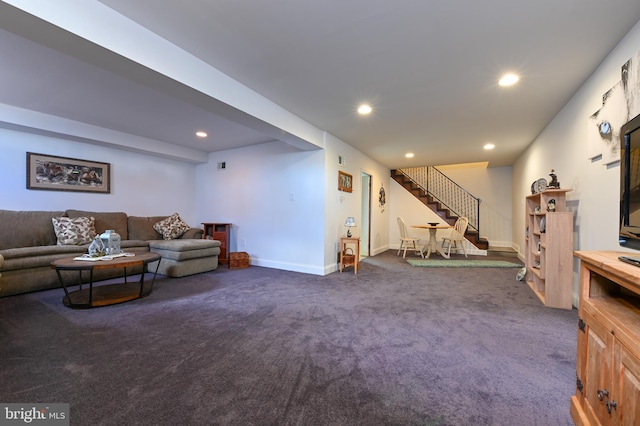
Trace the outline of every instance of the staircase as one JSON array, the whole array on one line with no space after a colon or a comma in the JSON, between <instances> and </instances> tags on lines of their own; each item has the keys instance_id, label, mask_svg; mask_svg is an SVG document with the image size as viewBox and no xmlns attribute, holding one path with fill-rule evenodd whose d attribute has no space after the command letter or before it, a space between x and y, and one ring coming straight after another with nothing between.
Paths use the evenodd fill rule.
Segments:
<instances>
[{"instance_id":1,"label":"staircase","mask_svg":"<svg viewBox=\"0 0 640 426\"><path fill-rule=\"evenodd\" d=\"M427 189L427 185L419 185L416 181L399 170L391 170L391 177L436 214L440 218L450 225L454 225L459 216L458 213L455 212L443 202L437 198ZM486 250L489 248L489 243L486 239L479 237L479 217L474 221L470 219L470 225L465 233L465 238L473 244L477 249Z\"/></svg>"}]
</instances>

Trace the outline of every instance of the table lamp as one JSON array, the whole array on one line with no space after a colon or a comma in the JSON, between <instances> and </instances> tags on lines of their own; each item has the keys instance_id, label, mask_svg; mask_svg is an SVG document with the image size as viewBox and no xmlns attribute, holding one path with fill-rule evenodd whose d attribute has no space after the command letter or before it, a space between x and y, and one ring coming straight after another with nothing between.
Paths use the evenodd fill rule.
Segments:
<instances>
[{"instance_id":1,"label":"table lamp","mask_svg":"<svg viewBox=\"0 0 640 426\"><path fill-rule=\"evenodd\" d=\"M353 236L352 235L350 229L351 227L355 227L356 225L354 217L347 217L345 224L346 227L348 228L346 236L349 237Z\"/></svg>"}]
</instances>

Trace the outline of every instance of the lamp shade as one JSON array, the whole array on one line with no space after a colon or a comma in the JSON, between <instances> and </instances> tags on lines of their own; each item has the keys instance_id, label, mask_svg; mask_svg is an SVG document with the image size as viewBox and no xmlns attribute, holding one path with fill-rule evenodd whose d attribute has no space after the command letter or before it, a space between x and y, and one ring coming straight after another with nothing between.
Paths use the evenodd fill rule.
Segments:
<instances>
[{"instance_id":1,"label":"lamp shade","mask_svg":"<svg viewBox=\"0 0 640 426\"><path fill-rule=\"evenodd\" d=\"M346 227L355 227L356 225L354 217L347 217L345 224Z\"/></svg>"}]
</instances>

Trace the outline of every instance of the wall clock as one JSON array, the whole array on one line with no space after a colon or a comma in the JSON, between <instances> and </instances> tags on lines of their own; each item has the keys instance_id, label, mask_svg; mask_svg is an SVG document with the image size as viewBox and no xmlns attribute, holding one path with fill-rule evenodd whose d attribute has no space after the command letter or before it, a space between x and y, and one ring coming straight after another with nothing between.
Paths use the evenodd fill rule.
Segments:
<instances>
[{"instance_id":1,"label":"wall clock","mask_svg":"<svg viewBox=\"0 0 640 426\"><path fill-rule=\"evenodd\" d=\"M612 127L610 123L607 121L603 121L598 125L598 129L601 136L602 138L610 136L612 131Z\"/></svg>"},{"instance_id":2,"label":"wall clock","mask_svg":"<svg viewBox=\"0 0 640 426\"><path fill-rule=\"evenodd\" d=\"M540 178L532 183L531 187L531 191L533 195L534 194L542 192L546 190L547 188L547 182L544 178Z\"/></svg>"}]
</instances>

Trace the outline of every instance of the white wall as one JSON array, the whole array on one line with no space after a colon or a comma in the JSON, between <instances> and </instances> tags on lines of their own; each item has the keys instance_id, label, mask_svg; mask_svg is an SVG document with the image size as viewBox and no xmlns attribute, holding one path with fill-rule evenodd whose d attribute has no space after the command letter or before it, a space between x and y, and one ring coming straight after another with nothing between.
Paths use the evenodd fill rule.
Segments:
<instances>
[{"instance_id":1,"label":"white wall","mask_svg":"<svg viewBox=\"0 0 640 426\"><path fill-rule=\"evenodd\" d=\"M389 245L389 226L388 197L384 211L379 207L378 194L381 184L388 191L390 179L390 170L330 134L325 133L325 152L326 170L325 183L326 189L325 194L326 204L325 209L326 215L325 254L325 264L329 271L337 269L336 264L340 237L346 234L344 223L348 215L356 218L357 227L352 230L353 235L360 236L363 232L361 220L362 212L361 199L362 201L361 173L370 174L372 191L371 200L371 222L370 255L376 255L388 249ZM353 192L349 193L337 190L338 169L353 176ZM345 166L338 165L338 156L342 156L345 160Z\"/></svg>"},{"instance_id":2,"label":"white wall","mask_svg":"<svg viewBox=\"0 0 640 426\"><path fill-rule=\"evenodd\" d=\"M640 23L638 23L616 47L513 166L513 233L515 242L524 249L524 197L530 194L530 186L533 181L541 177L548 179L550 170L555 169L561 187L573 189L567 195L569 209L574 212L574 249L579 250L620 250L618 243L619 185L619 165L607 167L600 161L588 161L587 126L588 118L602 106L602 95L620 80L620 70L622 65L640 50ZM577 303L578 277L578 264L577 259L574 263L574 304Z\"/></svg>"},{"instance_id":3,"label":"white wall","mask_svg":"<svg viewBox=\"0 0 640 426\"><path fill-rule=\"evenodd\" d=\"M396 218L401 217L406 225L410 235L421 239L420 244L423 245L427 244L429 240L429 230L411 228L412 225L424 225L430 222L443 222L436 214L399 184L391 178L389 194L389 208L390 248L397 250L400 246L400 233ZM446 231L439 229L436 234L439 241L444 235Z\"/></svg>"},{"instance_id":4,"label":"white wall","mask_svg":"<svg viewBox=\"0 0 640 426\"><path fill-rule=\"evenodd\" d=\"M78 209L93 211L123 211L131 215L168 215L177 211L191 226L200 227L202 222L228 222L233 224L230 251L248 251L255 265L322 275L337 270L337 243L346 230L343 225L346 216L360 217L361 206L360 172L372 175L374 194L372 209L372 255L386 250L389 244L388 211L382 212L377 203L377 190L382 182L389 189L389 170L328 134L326 150L304 151L282 142L273 142L245 148L209 154L208 163L198 165L86 143L0 128L0 180L1 208L11 210L55 210ZM111 194L31 190L26 190L26 151L111 163ZM338 167L354 176L352 193L337 191ZM337 164L338 153L349 161L345 168ZM226 168L218 171L218 162L225 162ZM361 229L356 227L354 234L360 236Z\"/></svg>"},{"instance_id":5,"label":"white wall","mask_svg":"<svg viewBox=\"0 0 640 426\"><path fill-rule=\"evenodd\" d=\"M192 189L195 184L195 167L191 164L94 145L51 137L0 128L0 208L10 210L56 210L77 209L93 211L123 211L130 215L146 216L153 215L169 215L177 211L189 225L200 227L195 214L195 195ZM26 189L26 151L94 161L108 162L111 166L111 194L59 191L33 190Z\"/></svg>"},{"instance_id":6,"label":"white wall","mask_svg":"<svg viewBox=\"0 0 640 426\"><path fill-rule=\"evenodd\" d=\"M511 247L513 242L512 231L512 167L488 167L483 163L472 163L474 164L438 166L439 170L470 193L481 199L480 208L480 236L489 240L491 246L502 247Z\"/></svg>"},{"instance_id":7,"label":"white wall","mask_svg":"<svg viewBox=\"0 0 640 426\"><path fill-rule=\"evenodd\" d=\"M347 216L360 217L361 186L359 176L363 171L371 175L376 189L382 181L388 186L390 171L329 134L325 137L326 150L300 151L282 142L273 142L245 148L224 151L210 154L209 163L196 166L196 184L198 221L233 223L231 250L248 252L254 265L321 275L337 270L338 239L346 233L344 222ZM388 248L388 219L375 204L372 210L372 253L378 253ZM338 169L353 175L353 191L349 193L337 190ZM344 167L337 164L338 154L348 159ZM219 162L225 162L226 168L218 171ZM355 228L354 235L359 236L362 229Z\"/></svg>"},{"instance_id":8,"label":"white wall","mask_svg":"<svg viewBox=\"0 0 640 426\"><path fill-rule=\"evenodd\" d=\"M511 247L513 241L511 229L512 225L511 212L512 208L511 187L512 172L510 167L489 168L482 164L438 166L439 170L472 194L482 200L480 213L481 231L481 236L489 241L491 246ZM400 235L396 221L398 217L402 217L408 226L419 224L442 221L439 217L396 182L392 180L391 184L390 221L390 239L392 248L398 249ZM487 253L483 250L479 250L470 243L464 242L468 253L482 255ZM411 233L423 239L426 244L428 240L428 230L410 230ZM438 239L444 236L446 231L439 230L437 234Z\"/></svg>"},{"instance_id":9,"label":"white wall","mask_svg":"<svg viewBox=\"0 0 640 426\"><path fill-rule=\"evenodd\" d=\"M323 249L324 243L324 154L322 150L302 151L282 142L271 142L250 147L219 152L210 154L208 163L196 166L196 208L199 222L227 222L233 224L232 231L231 251L247 251L254 265L323 275L324 267ZM217 170L218 162L226 162L225 170Z\"/></svg>"}]
</instances>

